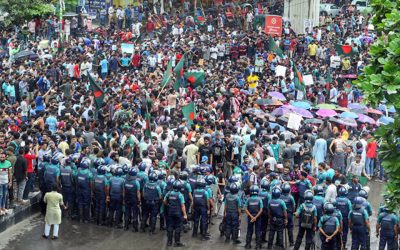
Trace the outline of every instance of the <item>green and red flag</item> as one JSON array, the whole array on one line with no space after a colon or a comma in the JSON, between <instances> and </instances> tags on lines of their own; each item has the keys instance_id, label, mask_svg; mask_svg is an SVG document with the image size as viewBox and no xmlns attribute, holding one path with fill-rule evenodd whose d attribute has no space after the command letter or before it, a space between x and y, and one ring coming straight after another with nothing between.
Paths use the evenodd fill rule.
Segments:
<instances>
[{"instance_id":1,"label":"green and red flag","mask_svg":"<svg viewBox=\"0 0 400 250\"><path fill-rule=\"evenodd\" d=\"M292 60L291 62L292 68L294 75L294 79L295 87L297 90L304 91L305 89L305 85L301 72L299 71L298 70L294 62Z\"/></svg>"},{"instance_id":2,"label":"green and red flag","mask_svg":"<svg viewBox=\"0 0 400 250\"><path fill-rule=\"evenodd\" d=\"M105 94L101 87L99 86L91 75L90 73L88 74L90 85L90 89L92 90L94 97L96 108L99 109L102 107Z\"/></svg>"},{"instance_id":3,"label":"green and red flag","mask_svg":"<svg viewBox=\"0 0 400 250\"><path fill-rule=\"evenodd\" d=\"M204 11L202 7L197 7L199 8L195 8L195 14L194 12L195 16L194 14L195 18L195 21L202 23L204 23L206 21Z\"/></svg>"},{"instance_id":4,"label":"green and red flag","mask_svg":"<svg viewBox=\"0 0 400 250\"><path fill-rule=\"evenodd\" d=\"M167 68L163 75L162 85L162 89L163 88L170 83L170 82L172 78L172 60L170 60L167 66Z\"/></svg>"},{"instance_id":5,"label":"green and red flag","mask_svg":"<svg viewBox=\"0 0 400 250\"><path fill-rule=\"evenodd\" d=\"M151 117L150 113L147 112L145 115L145 133L144 133L146 137L151 138L151 132L150 119Z\"/></svg>"},{"instance_id":6,"label":"green and red flag","mask_svg":"<svg viewBox=\"0 0 400 250\"><path fill-rule=\"evenodd\" d=\"M175 65L174 72L176 76L176 80L173 85L173 88L177 91L178 91L181 83L181 81L184 76L184 68L185 58L185 54L184 54L176 66Z\"/></svg>"},{"instance_id":7,"label":"green and red flag","mask_svg":"<svg viewBox=\"0 0 400 250\"><path fill-rule=\"evenodd\" d=\"M184 77L190 84L193 88L195 88L203 83L205 79L205 72L201 71L190 71L192 72L188 72L184 73Z\"/></svg>"},{"instance_id":8,"label":"green and red flag","mask_svg":"<svg viewBox=\"0 0 400 250\"><path fill-rule=\"evenodd\" d=\"M350 45L345 45L347 44L343 45L337 44L335 46L335 51L339 54L337 55L342 55L351 57L352 56L356 54L353 51L353 47Z\"/></svg>"},{"instance_id":9,"label":"green and red flag","mask_svg":"<svg viewBox=\"0 0 400 250\"><path fill-rule=\"evenodd\" d=\"M283 52L276 43L276 41L271 37L269 37L269 51L271 51L280 57L283 58L284 56Z\"/></svg>"},{"instance_id":10,"label":"green and red flag","mask_svg":"<svg viewBox=\"0 0 400 250\"><path fill-rule=\"evenodd\" d=\"M189 125L193 124L194 119L196 118L195 113L195 106L193 102L192 102L188 104L187 105L182 107L182 111L184 118L186 118L188 122L188 126Z\"/></svg>"}]
</instances>

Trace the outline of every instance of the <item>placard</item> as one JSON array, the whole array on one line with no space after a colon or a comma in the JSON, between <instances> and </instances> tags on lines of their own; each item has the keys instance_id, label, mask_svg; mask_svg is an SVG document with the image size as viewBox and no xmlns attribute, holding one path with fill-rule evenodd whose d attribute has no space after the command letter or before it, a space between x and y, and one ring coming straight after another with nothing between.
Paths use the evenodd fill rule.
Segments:
<instances>
[{"instance_id":1,"label":"placard","mask_svg":"<svg viewBox=\"0 0 400 250\"><path fill-rule=\"evenodd\" d=\"M294 113L290 113L289 115L288 124L287 122L287 127L294 130L298 130L300 127L302 119L302 116L299 115Z\"/></svg>"},{"instance_id":2,"label":"placard","mask_svg":"<svg viewBox=\"0 0 400 250\"><path fill-rule=\"evenodd\" d=\"M332 58L331 56L330 63L330 67L332 68L336 68L340 67L341 63L341 61L340 56L333 56Z\"/></svg>"},{"instance_id":3,"label":"placard","mask_svg":"<svg viewBox=\"0 0 400 250\"><path fill-rule=\"evenodd\" d=\"M286 75L286 73L287 67L281 65L277 65L279 66L276 66L275 71L275 76L281 76L285 77Z\"/></svg>"},{"instance_id":4,"label":"placard","mask_svg":"<svg viewBox=\"0 0 400 250\"><path fill-rule=\"evenodd\" d=\"M282 18L281 16L273 15L267 15L265 18L265 33L272 35L276 35L280 36L282 33Z\"/></svg>"},{"instance_id":5,"label":"placard","mask_svg":"<svg viewBox=\"0 0 400 250\"><path fill-rule=\"evenodd\" d=\"M314 83L313 78L311 74L307 75L304 75L303 78L304 84L307 86L313 85Z\"/></svg>"},{"instance_id":6,"label":"placard","mask_svg":"<svg viewBox=\"0 0 400 250\"><path fill-rule=\"evenodd\" d=\"M121 44L121 49L122 53L134 54L132 53L134 53L134 44L122 43Z\"/></svg>"}]
</instances>

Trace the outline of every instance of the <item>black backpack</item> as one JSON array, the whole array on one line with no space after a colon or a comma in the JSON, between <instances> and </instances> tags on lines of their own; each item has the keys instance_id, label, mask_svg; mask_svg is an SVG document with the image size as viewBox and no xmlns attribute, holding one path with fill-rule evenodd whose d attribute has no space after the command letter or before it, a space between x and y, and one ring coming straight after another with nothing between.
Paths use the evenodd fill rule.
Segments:
<instances>
[{"instance_id":1,"label":"black backpack","mask_svg":"<svg viewBox=\"0 0 400 250\"><path fill-rule=\"evenodd\" d=\"M304 228L308 229L312 229L313 223L313 207L309 208L304 205L303 206L303 210L301 218L301 227Z\"/></svg>"}]
</instances>

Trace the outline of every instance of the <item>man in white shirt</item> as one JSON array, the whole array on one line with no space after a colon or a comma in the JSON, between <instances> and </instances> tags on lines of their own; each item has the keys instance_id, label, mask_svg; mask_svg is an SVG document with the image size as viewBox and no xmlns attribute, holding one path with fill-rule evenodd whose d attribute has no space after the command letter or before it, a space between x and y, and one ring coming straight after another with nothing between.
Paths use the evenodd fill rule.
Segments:
<instances>
[{"instance_id":1,"label":"man in white shirt","mask_svg":"<svg viewBox=\"0 0 400 250\"><path fill-rule=\"evenodd\" d=\"M327 177L325 181L327 188L325 194L325 200L326 202L330 202L333 200L331 199L336 199L337 195L337 189L333 182L332 184L332 179L329 177Z\"/></svg>"},{"instance_id":2,"label":"man in white shirt","mask_svg":"<svg viewBox=\"0 0 400 250\"><path fill-rule=\"evenodd\" d=\"M118 21L118 29L121 30L123 26L124 18L125 14L123 10L120 8L118 8L116 12L116 14Z\"/></svg>"}]
</instances>

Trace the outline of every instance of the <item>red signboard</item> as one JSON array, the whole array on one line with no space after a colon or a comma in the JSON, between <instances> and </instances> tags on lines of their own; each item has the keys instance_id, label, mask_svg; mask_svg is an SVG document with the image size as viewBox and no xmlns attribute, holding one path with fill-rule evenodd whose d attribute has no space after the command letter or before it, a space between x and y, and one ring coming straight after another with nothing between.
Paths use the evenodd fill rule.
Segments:
<instances>
[{"instance_id":1,"label":"red signboard","mask_svg":"<svg viewBox=\"0 0 400 250\"><path fill-rule=\"evenodd\" d=\"M282 33L282 18L281 16L273 15L267 15L265 21L265 31L267 34L274 35L279 35L279 37Z\"/></svg>"}]
</instances>

